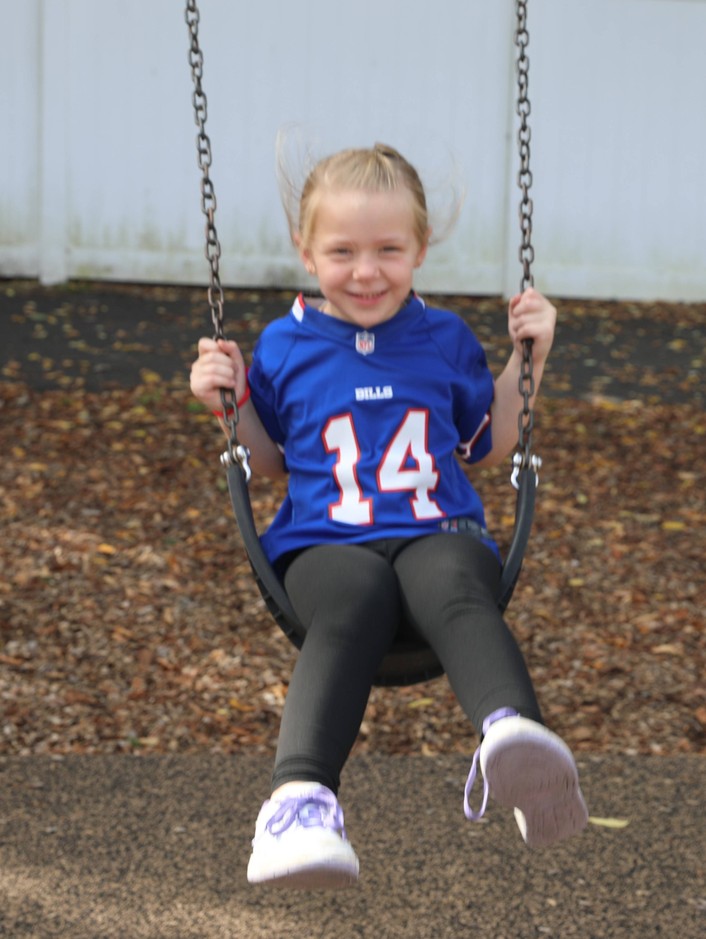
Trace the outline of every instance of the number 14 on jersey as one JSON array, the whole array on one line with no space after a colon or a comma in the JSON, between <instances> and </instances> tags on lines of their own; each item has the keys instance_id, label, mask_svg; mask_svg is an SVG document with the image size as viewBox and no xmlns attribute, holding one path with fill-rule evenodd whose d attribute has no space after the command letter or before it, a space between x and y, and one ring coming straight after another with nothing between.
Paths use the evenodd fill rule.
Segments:
<instances>
[{"instance_id":1,"label":"number 14 on jersey","mask_svg":"<svg viewBox=\"0 0 706 939\"><path fill-rule=\"evenodd\" d=\"M409 492L409 505L415 519L424 520L444 517L444 513L430 495L436 490L439 476L432 454L428 450L428 428L429 414L426 409L413 409L408 412L383 454L377 470L377 485L380 493ZM357 469L360 458L360 449L352 416L347 414L329 419L322 436L327 452L338 454L333 472L340 495L339 500L329 506L329 517L334 521L354 525L371 525L374 521L373 499L365 496L358 481Z\"/></svg>"}]
</instances>

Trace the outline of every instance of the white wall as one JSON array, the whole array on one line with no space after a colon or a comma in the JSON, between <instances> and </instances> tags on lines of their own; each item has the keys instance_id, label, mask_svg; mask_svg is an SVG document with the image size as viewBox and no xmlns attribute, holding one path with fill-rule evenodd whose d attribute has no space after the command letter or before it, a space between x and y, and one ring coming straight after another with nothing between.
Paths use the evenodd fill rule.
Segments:
<instances>
[{"instance_id":1,"label":"white wall","mask_svg":"<svg viewBox=\"0 0 706 939\"><path fill-rule=\"evenodd\" d=\"M396 145L417 165L429 185L432 205L443 200L455 178L465 185L468 196L454 234L431 252L418 285L425 290L477 293L513 292L519 281L514 96L514 0L360 0L350 8L324 0L200 0L205 69L224 282L233 285L291 286L302 281L288 238L273 172L277 128L296 122L318 152L381 139ZM59 281L72 277L202 283L206 276L183 0L0 0L5 41L0 63L0 275ZM555 295L705 300L706 294L706 239L704 178L706 74L701 46L706 35L706 0L529 0L531 121L537 286Z\"/></svg>"}]
</instances>

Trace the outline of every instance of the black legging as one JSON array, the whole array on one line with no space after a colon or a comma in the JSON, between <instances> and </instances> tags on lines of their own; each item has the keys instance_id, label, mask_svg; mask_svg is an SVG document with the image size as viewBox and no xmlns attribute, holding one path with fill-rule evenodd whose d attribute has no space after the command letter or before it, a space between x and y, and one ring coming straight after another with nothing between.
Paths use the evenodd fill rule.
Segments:
<instances>
[{"instance_id":1,"label":"black legging","mask_svg":"<svg viewBox=\"0 0 706 939\"><path fill-rule=\"evenodd\" d=\"M401 614L435 651L464 712L479 730L486 715L501 707L512 707L530 719L541 720L539 708L523 657L498 608L496 598L501 570L493 552L473 535L442 533L415 539L391 539L359 545L322 545L304 550L292 560L285 574L285 587L306 634L289 686L280 732L273 776L273 789L291 780L319 781L337 793L343 766L358 735L374 677L397 632Z\"/></svg>"}]
</instances>

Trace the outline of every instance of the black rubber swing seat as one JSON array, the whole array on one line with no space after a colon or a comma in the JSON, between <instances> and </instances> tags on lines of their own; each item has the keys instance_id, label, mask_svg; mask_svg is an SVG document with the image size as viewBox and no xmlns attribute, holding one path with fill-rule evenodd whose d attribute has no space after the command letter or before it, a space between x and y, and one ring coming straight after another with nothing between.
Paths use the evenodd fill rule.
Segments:
<instances>
[{"instance_id":1,"label":"black rubber swing seat","mask_svg":"<svg viewBox=\"0 0 706 939\"><path fill-rule=\"evenodd\" d=\"M283 585L273 569L261 545L253 515L245 472L238 461L227 466L228 484L232 507L258 588L273 618L296 648L301 648L305 637L305 631L293 609ZM509 602L519 575L532 524L538 475L533 467L522 467L517 474L517 494L514 532L502 570L498 600L498 607L503 611ZM401 686L414 684L439 677L445 672L433 650L420 637L419 641L397 641L383 660L374 681L376 686Z\"/></svg>"}]
</instances>

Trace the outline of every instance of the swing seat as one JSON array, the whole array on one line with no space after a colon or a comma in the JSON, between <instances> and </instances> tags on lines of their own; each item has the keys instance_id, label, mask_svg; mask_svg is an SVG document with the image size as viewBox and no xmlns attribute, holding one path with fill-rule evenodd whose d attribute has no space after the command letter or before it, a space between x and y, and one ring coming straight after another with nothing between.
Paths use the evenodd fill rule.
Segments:
<instances>
[{"instance_id":1,"label":"swing seat","mask_svg":"<svg viewBox=\"0 0 706 939\"><path fill-rule=\"evenodd\" d=\"M257 585L268 609L276 622L294 646L301 649L305 636L305 631L296 614L281 582L275 573L262 547L254 520L248 489L248 480L244 469L238 461L230 461L227 467L228 486L233 510ZM513 537L502 571L498 599L498 607L503 611L508 604L519 576L533 518L537 478L536 471L531 467L522 467L517 474L517 499ZM417 641L408 639L397 641L383 660L373 683L377 686L406 686L437 678L445 672L434 651L421 638Z\"/></svg>"}]
</instances>

